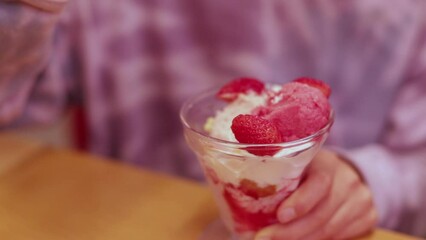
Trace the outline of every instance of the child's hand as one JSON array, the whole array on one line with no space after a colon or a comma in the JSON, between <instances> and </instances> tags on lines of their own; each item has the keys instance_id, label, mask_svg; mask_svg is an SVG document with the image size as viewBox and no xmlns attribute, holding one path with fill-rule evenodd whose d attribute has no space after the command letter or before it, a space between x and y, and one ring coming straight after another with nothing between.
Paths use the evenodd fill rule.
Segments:
<instances>
[{"instance_id":1,"label":"child's hand","mask_svg":"<svg viewBox=\"0 0 426 240\"><path fill-rule=\"evenodd\" d=\"M44 11L51 12L60 12L68 1L69 0L7 0L10 2L21 2Z\"/></svg>"},{"instance_id":2,"label":"child's hand","mask_svg":"<svg viewBox=\"0 0 426 240\"><path fill-rule=\"evenodd\" d=\"M329 151L322 151L316 157L307 171L306 178L292 195L282 203L278 211L278 218L281 223L265 228L256 235L256 240L291 240L301 239L305 240L338 239L349 239L367 233L375 227L377 220L377 213L373 204L372 196L370 191L357 172L353 167L333 153Z\"/></svg>"}]
</instances>

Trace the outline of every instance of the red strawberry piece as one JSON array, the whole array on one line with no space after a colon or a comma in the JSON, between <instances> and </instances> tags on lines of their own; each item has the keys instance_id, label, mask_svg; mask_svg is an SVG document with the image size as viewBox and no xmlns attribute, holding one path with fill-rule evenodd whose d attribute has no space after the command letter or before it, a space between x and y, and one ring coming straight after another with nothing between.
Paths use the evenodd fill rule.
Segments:
<instances>
[{"instance_id":1,"label":"red strawberry piece","mask_svg":"<svg viewBox=\"0 0 426 240\"><path fill-rule=\"evenodd\" d=\"M247 93L250 91L252 91L258 94L259 94L263 91L265 87L264 83L256 79L252 78L240 78L233 80L227 84L222 87L216 95L219 99L229 102L231 102L235 100L238 96L238 94L242 94Z\"/></svg>"},{"instance_id":2,"label":"red strawberry piece","mask_svg":"<svg viewBox=\"0 0 426 240\"><path fill-rule=\"evenodd\" d=\"M231 127L236 139L241 143L252 144L269 144L278 143L282 142L282 138L281 134L276 126L270 121L254 115L241 114L233 119ZM277 147L250 147L246 150L253 154L260 156L267 156L265 155L273 156L280 149Z\"/></svg>"},{"instance_id":3,"label":"red strawberry piece","mask_svg":"<svg viewBox=\"0 0 426 240\"><path fill-rule=\"evenodd\" d=\"M328 99L331 94L331 88L324 82L320 80L312 78L306 77L302 77L294 80L292 81L296 82L306 84L310 86L319 89Z\"/></svg>"}]
</instances>

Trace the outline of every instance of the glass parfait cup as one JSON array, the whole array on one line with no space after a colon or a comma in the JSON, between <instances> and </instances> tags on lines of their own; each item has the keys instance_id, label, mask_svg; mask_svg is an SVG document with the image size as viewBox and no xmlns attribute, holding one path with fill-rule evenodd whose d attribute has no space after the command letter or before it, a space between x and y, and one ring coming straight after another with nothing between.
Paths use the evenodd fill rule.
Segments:
<instances>
[{"instance_id":1,"label":"glass parfait cup","mask_svg":"<svg viewBox=\"0 0 426 240\"><path fill-rule=\"evenodd\" d=\"M231 239L238 240L252 240L256 232L262 228L278 222L277 217L277 210L279 206L292 192L296 190L307 168L320 149L327 137L334 120L333 111L328 122L322 129L307 137L289 142L273 144L245 144L226 141L208 136L210 135L203 129L209 117L214 116L217 111L225 107L226 103L215 98L216 91L208 91L186 102L183 106L180 113L181 120L184 126L184 134L186 141L197 157L212 191L221 216L222 221L231 234ZM278 152L273 156L259 156L249 153L264 150Z\"/></svg>"}]
</instances>

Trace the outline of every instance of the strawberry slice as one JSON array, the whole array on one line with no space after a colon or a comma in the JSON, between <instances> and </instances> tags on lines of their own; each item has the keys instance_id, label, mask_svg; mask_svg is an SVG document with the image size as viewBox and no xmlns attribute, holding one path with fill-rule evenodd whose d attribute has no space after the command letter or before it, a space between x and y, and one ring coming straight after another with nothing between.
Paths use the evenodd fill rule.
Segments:
<instances>
[{"instance_id":1,"label":"strawberry slice","mask_svg":"<svg viewBox=\"0 0 426 240\"><path fill-rule=\"evenodd\" d=\"M219 99L229 102L231 102L235 100L238 96L238 94L242 94L247 93L250 91L252 91L258 94L259 94L263 91L265 87L264 83L256 79L252 78L240 78L233 80L227 84L222 87L216 95Z\"/></svg>"},{"instance_id":2,"label":"strawberry slice","mask_svg":"<svg viewBox=\"0 0 426 240\"><path fill-rule=\"evenodd\" d=\"M254 115L241 114L233 119L231 127L236 139L241 143L254 144L267 144L278 143L282 142L282 138L281 134L276 126L270 121ZM273 156L280 149L277 147L250 147L246 149L246 150L253 154L260 156Z\"/></svg>"},{"instance_id":3,"label":"strawberry slice","mask_svg":"<svg viewBox=\"0 0 426 240\"><path fill-rule=\"evenodd\" d=\"M312 78L306 77L301 77L294 80L292 81L305 84L318 89L328 98L330 97L331 93L331 88L324 82L320 80Z\"/></svg>"}]
</instances>

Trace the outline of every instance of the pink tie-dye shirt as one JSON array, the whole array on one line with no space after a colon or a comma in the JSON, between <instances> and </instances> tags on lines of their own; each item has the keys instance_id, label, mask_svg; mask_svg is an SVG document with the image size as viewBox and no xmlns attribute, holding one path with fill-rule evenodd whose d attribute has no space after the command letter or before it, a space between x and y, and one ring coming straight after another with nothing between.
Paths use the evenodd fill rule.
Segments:
<instances>
[{"instance_id":1,"label":"pink tie-dye shirt","mask_svg":"<svg viewBox=\"0 0 426 240\"><path fill-rule=\"evenodd\" d=\"M333 88L332 103L336 113L336 121L328 144L343 153L359 168L373 192L380 216L381 226L419 235L426 235L426 1L422 0L235 0L70 0L67 5L67 0L1 0L0 5L0 122L4 127L32 122L47 123L55 119L69 104L82 104L86 112L89 130L89 147L92 152L118 158L141 166L194 178L201 178L201 172L195 159L183 140L178 114L179 108L184 100L206 88L219 85L237 76L254 76L268 81L285 82L303 74L326 80Z\"/></svg>"}]
</instances>

